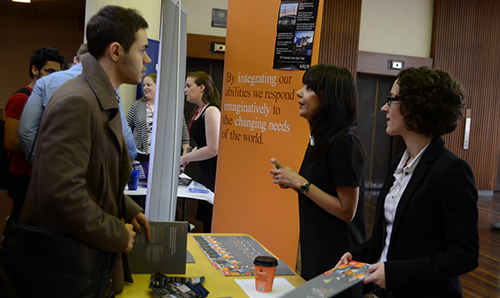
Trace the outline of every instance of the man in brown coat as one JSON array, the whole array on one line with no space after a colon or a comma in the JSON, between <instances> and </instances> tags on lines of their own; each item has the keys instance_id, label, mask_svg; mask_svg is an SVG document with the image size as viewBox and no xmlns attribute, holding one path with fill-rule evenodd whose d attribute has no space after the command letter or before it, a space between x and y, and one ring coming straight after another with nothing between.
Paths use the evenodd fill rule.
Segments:
<instances>
[{"instance_id":1,"label":"man in brown coat","mask_svg":"<svg viewBox=\"0 0 500 298\"><path fill-rule=\"evenodd\" d=\"M31 181L19 223L66 232L92 247L103 251L116 253L112 276L112 290L120 293L124 285L124 268L121 255L132 250L135 233L134 229L140 233L142 224L150 240L150 227L142 209L122 192L130 176L132 168L126 143L122 133L122 125L128 125L121 122L116 90L122 83L135 84L140 83L151 60L145 51L148 45L146 30L148 24L135 10L112 6L106 6L90 19L87 28L88 54L82 56L83 71L81 75L65 83L54 95L45 110L40 126Z\"/></svg>"}]
</instances>

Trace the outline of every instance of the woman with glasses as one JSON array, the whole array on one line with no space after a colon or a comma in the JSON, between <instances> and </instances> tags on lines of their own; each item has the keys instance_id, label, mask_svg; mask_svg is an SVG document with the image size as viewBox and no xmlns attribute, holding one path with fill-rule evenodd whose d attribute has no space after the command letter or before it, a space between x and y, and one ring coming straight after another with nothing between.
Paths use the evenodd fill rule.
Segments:
<instances>
[{"instance_id":1,"label":"woman with glasses","mask_svg":"<svg viewBox=\"0 0 500 298\"><path fill-rule=\"evenodd\" d=\"M459 276L478 267L479 250L477 201L478 195L473 174L468 164L447 149L441 136L453 131L462 115L463 97L461 87L447 72L420 67L406 69L400 72L387 102L381 109L386 115L387 121L386 133L392 136L400 135L408 148L396 157L391 164L384 185L380 191L371 238L342 257L338 265L354 260L372 264L369 268L370 275L363 282L373 287L372 292L376 297L463 297Z\"/></svg>"},{"instance_id":2,"label":"woman with glasses","mask_svg":"<svg viewBox=\"0 0 500 298\"><path fill-rule=\"evenodd\" d=\"M321 64L312 67L303 75L304 87L297 92L300 110L299 115L310 122L310 140L299 173L284 165L274 158L270 160L275 168L271 170L273 182L283 188L292 188L298 192L300 224L300 240L297 271L304 279L308 280L334 267L343 253L366 240L363 167L365 158L363 147L356 132L358 110L356 89L353 77L349 71L344 68L333 65ZM361 287L355 287L336 297L361 297Z\"/></svg>"}]
</instances>

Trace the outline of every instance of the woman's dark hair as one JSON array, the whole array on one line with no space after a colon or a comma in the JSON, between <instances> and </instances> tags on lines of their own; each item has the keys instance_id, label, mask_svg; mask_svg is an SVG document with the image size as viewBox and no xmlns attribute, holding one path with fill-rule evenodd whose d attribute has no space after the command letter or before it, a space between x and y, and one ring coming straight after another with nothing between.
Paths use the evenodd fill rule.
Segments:
<instances>
[{"instance_id":1,"label":"woman's dark hair","mask_svg":"<svg viewBox=\"0 0 500 298\"><path fill-rule=\"evenodd\" d=\"M461 85L452 78L447 72L436 69L430 69L426 67L414 68L412 67L401 71L398 75L397 82L400 86L400 91L396 98L400 101L399 107L407 129L429 136L440 136L451 132L456 128L458 121L463 115L463 103L464 97Z\"/></svg>"},{"instance_id":2,"label":"woman's dark hair","mask_svg":"<svg viewBox=\"0 0 500 298\"><path fill-rule=\"evenodd\" d=\"M310 120L311 134L314 138L315 144L312 148L312 164L326 151L328 147L337 136L346 133L355 133L358 117L357 93L353 76L347 69L335 65L327 64L318 64L310 68L303 76L303 83L313 90L320 99L320 106L317 112Z\"/></svg>"},{"instance_id":3,"label":"woman's dark hair","mask_svg":"<svg viewBox=\"0 0 500 298\"><path fill-rule=\"evenodd\" d=\"M90 19L87 25L86 35L88 46L88 50L96 59L100 59L104 53L105 49L113 42L118 42L124 49L125 53L128 53L132 45L136 40L136 33L141 29L148 29L148 22L134 9L117 6L108 5L99 10L99 12Z\"/></svg>"},{"instance_id":4,"label":"woman's dark hair","mask_svg":"<svg viewBox=\"0 0 500 298\"><path fill-rule=\"evenodd\" d=\"M195 72L191 72L187 74L187 77L193 78L194 82L199 86L204 85L205 87L203 94L203 99L202 97L204 103L215 103L220 109L221 102L219 92L215 86L212 77L208 74L202 71L197 71Z\"/></svg>"}]
</instances>

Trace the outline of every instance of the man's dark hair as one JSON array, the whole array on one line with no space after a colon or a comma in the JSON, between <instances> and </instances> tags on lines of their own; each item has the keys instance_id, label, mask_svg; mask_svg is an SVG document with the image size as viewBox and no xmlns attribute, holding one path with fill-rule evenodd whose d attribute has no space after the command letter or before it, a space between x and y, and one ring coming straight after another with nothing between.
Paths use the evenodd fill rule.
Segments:
<instances>
[{"instance_id":1,"label":"man's dark hair","mask_svg":"<svg viewBox=\"0 0 500 298\"><path fill-rule=\"evenodd\" d=\"M54 61L59 63L62 69L65 62L63 55L57 50L50 47L44 47L36 50L32 55L30 61L30 66L29 71L31 79L35 76L33 75L31 68L33 65L40 71L46 65L47 61Z\"/></svg>"},{"instance_id":2,"label":"man's dark hair","mask_svg":"<svg viewBox=\"0 0 500 298\"><path fill-rule=\"evenodd\" d=\"M91 53L96 59L100 59L109 45L114 42L118 42L124 49L127 54L136 39L136 33L141 29L148 29L148 22L134 9L110 5L104 7L95 15L90 19L87 25L86 32L87 41L89 53Z\"/></svg>"},{"instance_id":3,"label":"man's dark hair","mask_svg":"<svg viewBox=\"0 0 500 298\"><path fill-rule=\"evenodd\" d=\"M88 48L87 43L82 43L76 55L77 58L77 62L81 62L81 56L87 53L88 53Z\"/></svg>"},{"instance_id":4,"label":"man's dark hair","mask_svg":"<svg viewBox=\"0 0 500 298\"><path fill-rule=\"evenodd\" d=\"M67 70L71 68L74 64L73 65L73 60L69 60L65 62L63 67L62 70Z\"/></svg>"}]
</instances>

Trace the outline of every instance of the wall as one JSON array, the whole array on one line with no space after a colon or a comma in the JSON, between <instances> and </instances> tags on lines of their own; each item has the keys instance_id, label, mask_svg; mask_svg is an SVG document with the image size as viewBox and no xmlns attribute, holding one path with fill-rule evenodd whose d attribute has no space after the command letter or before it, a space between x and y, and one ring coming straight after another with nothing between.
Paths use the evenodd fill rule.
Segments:
<instances>
[{"instance_id":1,"label":"wall","mask_svg":"<svg viewBox=\"0 0 500 298\"><path fill-rule=\"evenodd\" d=\"M66 60L72 59L83 40L83 31L80 20L74 19L47 17L42 17L30 14L14 14L0 13L0 41L0 63L3 69L0 73L0 80L1 84L0 93L0 107L3 108L12 94L20 88L30 83L31 79L29 75L30 59L33 52L40 47L49 46L58 49L64 56Z\"/></svg>"},{"instance_id":2,"label":"wall","mask_svg":"<svg viewBox=\"0 0 500 298\"><path fill-rule=\"evenodd\" d=\"M116 5L125 7L129 8L133 8L139 11L142 16L148 21L149 27L146 31L149 38L158 40L160 35L160 28L161 0L148 0L139 2L135 0L87 0L86 4L85 25L91 17L102 7L108 5Z\"/></svg>"},{"instance_id":3,"label":"wall","mask_svg":"<svg viewBox=\"0 0 500 298\"><path fill-rule=\"evenodd\" d=\"M434 0L362 0L361 25L359 47L360 51L374 52L390 54L424 57L430 57L432 29L433 7Z\"/></svg>"},{"instance_id":4,"label":"wall","mask_svg":"<svg viewBox=\"0 0 500 298\"><path fill-rule=\"evenodd\" d=\"M361 25L359 45L359 50L363 51L422 57L429 57L431 45L433 6L434 0L362 0ZM189 10L188 21L188 33L219 36L226 36L226 29L211 28L210 24L212 8L220 8L227 9L227 0L183 0L182 4Z\"/></svg>"},{"instance_id":5,"label":"wall","mask_svg":"<svg viewBox=\"0 0 500 298\"><path fill-rule=\"evenodd\" d=\"M359 50L362 51L421 57L429 57L431 46L433 7L434 0L363 0L361 11L361 25L359 45ZM227 9L227 0L183 0L182 4L189 10L188 21L188 33L218 36L226 36L226 29L211 28L211 14L212 8L218 8Z\"/></svg>"},{"instance_id":6,"label":"wall","mask_svg":"<svg viewBox=\"0 0 500 298\"><path fill-rule=\"evenodd\" d=\"M433 6L434 0L362 0L361 25L359 47L360 51L374 52L421 57L429 57L431 45ZM218 8L227 9L227 0L183 0L182 4L189 10L188 21L188 33L219 36L226 36L226 29L211 28L210 24L212 8Z\"/></svg>"},{"instance_id":7,"label":"wall","mask_svg":"<svg viewBox=\"0 0 500 298\"><path fill-rule=\"evenodd\" d=\"M472 111L469 145L467 150L463 149L465 119L460 121L455 131L444 138L449 149L469 163L474 173L478 189L485 190L494 190L497 179L500 147L500 103L498 99L500 92L500 55L500 44L498 38L500 31L500 2L496 0L472 0L466 1L436 0L436 14L432 53L435 67L447 71L462 84L465 90L465 107Z\"/></svg>"},{"instance_id":8,"label":"wall","mask_svg":"<svg viewBox=\"0 0 500 298\"><path fill-rule=\"evenodd\" d=\"M189 11L188 15L188 19L187 30L189 34L211 35L214 36L226 36L226 29L222 28L212 28L211 26L212 8L223 9L228 9L228 0L182 0L182 5Z\"/></svg>"}]
</instances>

